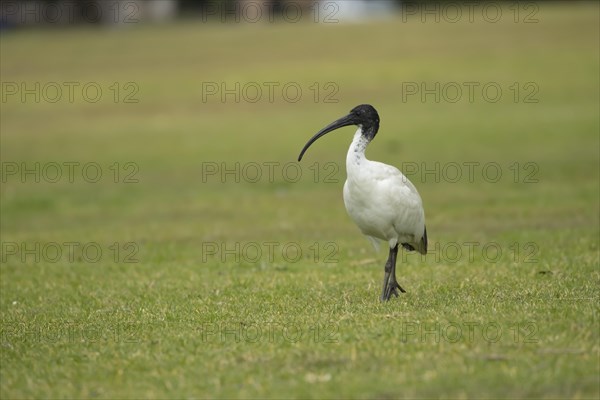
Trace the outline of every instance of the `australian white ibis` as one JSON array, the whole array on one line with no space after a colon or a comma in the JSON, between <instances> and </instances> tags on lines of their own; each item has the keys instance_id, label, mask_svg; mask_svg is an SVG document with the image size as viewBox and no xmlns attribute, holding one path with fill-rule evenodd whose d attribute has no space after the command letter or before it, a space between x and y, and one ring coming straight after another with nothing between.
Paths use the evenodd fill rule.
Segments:
<instances>
[{"instance_id":1,"label":"australian white ibis","mask_svg":"<svg viewBox=\"0 0 600 400\"><path fill-rule=\"evenodd\" d=\"M306 144L298 157L299 162L312 143L329 132L345 126L354 125L358 127L347 154L346 161L347 178L343 190L343 196L346 209L351 218L365 235L375 244L379 240L387 241L389 245L389 255L386 263L381 300L388 301L392 294L398 296L397 289L406 292L397 282L395 270L399 243L407 250L427 253L427 235L422 201L414 185L395 167L366 159L364 150L377 134L379 127L379 116L375 108L367 104L363 104L352 109L349 114L328 125L312 137Z\"/></svg>"}]
</instances>

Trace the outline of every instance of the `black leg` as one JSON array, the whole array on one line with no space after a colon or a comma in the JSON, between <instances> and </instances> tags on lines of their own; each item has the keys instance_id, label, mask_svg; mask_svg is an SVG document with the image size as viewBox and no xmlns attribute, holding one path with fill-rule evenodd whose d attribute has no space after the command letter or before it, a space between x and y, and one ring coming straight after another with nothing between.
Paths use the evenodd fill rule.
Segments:
<instances>
[{"instance_id":1,"label":"black leg","mask_svg":"<svg viewBox=\"0 0 600 400\"><path fill-rule=\"evenodd\" d=\"M381 298L381 301L388 301L392 294L397 297L398 295L397 289L398 289L405 294L405 290L398 284L396 277L396 262L398 250L398 244L394 248L390 248L388 259L385 266L385 271L383 287Z\"/></svg>"},{"instance_id":2,"label":"black leg","mask_svg":"<svg viewBox=\"0 0 600 400\"><path fill-rule=\"evenodd\" d=\"M392 269L393 250L391 247L389 251L388 259L386 262L384 269L384 276L382 292L381 297L381 301L386 301L390 298L387 294L387 289L389 282Z\"/></svg>"}]
</instances>

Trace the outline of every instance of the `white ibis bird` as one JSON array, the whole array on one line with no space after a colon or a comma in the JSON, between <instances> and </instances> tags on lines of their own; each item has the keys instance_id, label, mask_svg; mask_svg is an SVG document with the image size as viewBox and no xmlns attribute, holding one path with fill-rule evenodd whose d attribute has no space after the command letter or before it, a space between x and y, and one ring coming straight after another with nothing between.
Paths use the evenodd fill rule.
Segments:
<instances>
[{"instance_id":1,"label":"white ibis bird","mask_svg":"<svg viewBox=\"0 0 600 400\"><path fill-rule=\"evenodd\" d=\"M427 235L422 201L414 185L395 167L366 159L364 150L377 134L380 120L377 111L371 105L363 104L352 109L349 114L328 125L313 136L306 144L297 159L300 161L306 151L315 141L329 132L345 126L354 125L358 127L347 154L346 161L347 178L343 190L343 198L346 209L351 218L364 234L375 244L379 240L385 240L389 245L389 255L385 265L385 269L381 301L388 301L392 295L399 296L397 291L406 292L397 282L396 273L396 262L399 244L409 251L417 251L425 255L427 251Z\"/></svg>"}]
</instances>

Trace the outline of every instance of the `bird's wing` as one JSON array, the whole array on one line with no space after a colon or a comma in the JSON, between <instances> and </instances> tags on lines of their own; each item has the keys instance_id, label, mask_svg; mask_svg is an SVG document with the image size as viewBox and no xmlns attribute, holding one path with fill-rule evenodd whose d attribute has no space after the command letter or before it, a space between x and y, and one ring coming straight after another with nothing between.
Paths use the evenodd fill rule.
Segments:
<instances>
[{"instance_id":1,"label":"bird's wing","mask_svg":"<svg viewBox=\"0 0 600 400\"><path fill-rule=\"evenodd\" d=\"M379 163L378 172L374 178L378 180L380 185L386 189L380 192L386 196L385 203L391 205L396 216L396 220L394 224L399 235L403 233L414 235L415 239L414 245L421 247L421 241L424 235L425 225L425 217L421 198L417 190L410 180L396 168L385 164Z\"/></svg>"},{"instance_id":2,"label":"bird's wing","mask_svg":"<svg viewBox=\"0 0 600 400\"><path fill-rule=\"evenodd\" d=\"M421 206L421 198L416 188L408 178L399 170L393 166L377 162L373 162L379 165L371 171L374 171L372 178L378 181L381 185L386 187L387 191L392 197L390 200L401 198L408 200L410 202L416 202L416 205Z\"/></svg>"},{"instance_id":3,"label":"bird's wing","mask_svg":"<svg viewBox=\"0 0 600 400\"><path fill-rule=\"evenodd\" d=\"M378 164L377 173L376 179L383 180L389 180L391 185L392 183L394 187L406 187L415 195L420 199L419 193L416 188L412 183L400 170L393 166L377 162L373 162Z\"/></svg>"}]
</instances>

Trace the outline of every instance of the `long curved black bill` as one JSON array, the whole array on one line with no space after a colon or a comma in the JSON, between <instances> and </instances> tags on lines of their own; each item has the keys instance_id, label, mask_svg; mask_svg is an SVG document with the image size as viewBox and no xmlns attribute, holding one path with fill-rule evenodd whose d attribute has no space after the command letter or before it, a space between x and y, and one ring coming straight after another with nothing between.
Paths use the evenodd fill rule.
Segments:
<instances>
[{"instance_id":1,"label":"long curved black bill","mask_svg":"<svg viewBox=\"0 0 600 400\"><path fill-rule=\"evenodd\" d=\"M298 157L298 161L301 161L302 158L307 149L318 139L328 133L332 131L342 127L356 124L352 115L353 114L349 114L341 118L328 125L312 137L306 144L303 148Z\"/></svg>"}]
</instances>

